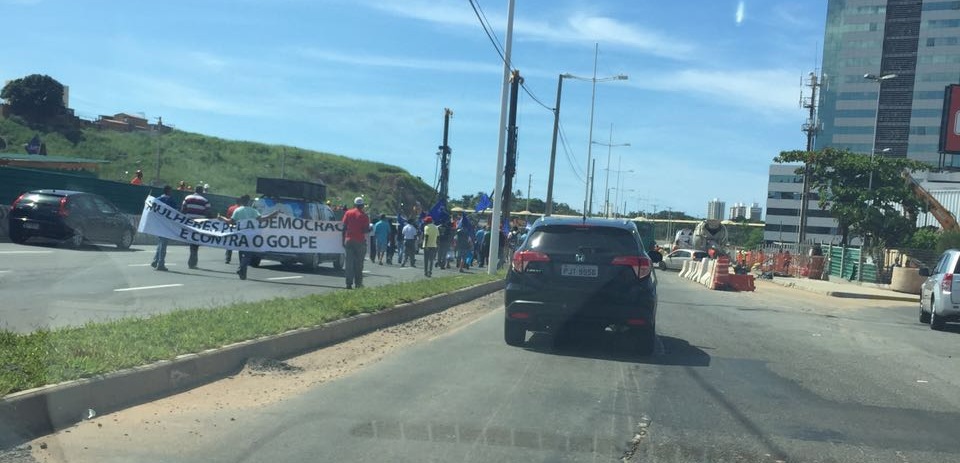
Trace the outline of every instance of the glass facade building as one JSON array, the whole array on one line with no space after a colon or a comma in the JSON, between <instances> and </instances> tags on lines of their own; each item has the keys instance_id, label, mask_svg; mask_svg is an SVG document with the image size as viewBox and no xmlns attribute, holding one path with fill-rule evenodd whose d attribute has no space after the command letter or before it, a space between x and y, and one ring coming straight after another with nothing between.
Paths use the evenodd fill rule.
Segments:
<instances>
[{"instance_id":1,"label":"glass facade building","mask_svg":"<svg viewBox=\"0 0 960 463\"><path fill-rule=\"evenodd\" d=\"M822 128L816 140L816 149L831 146L868 154L874 148L878 155L906 157L949 169L960 169L960 156L947 156L941 161L938 144L945 85L960 83L960 0L829 0L825 33L822 69L824 81L820 94L819 117ZM864 78L865 73L880 76L893 74L897 76L881 81Z\"/></svg>"}]
</instances>

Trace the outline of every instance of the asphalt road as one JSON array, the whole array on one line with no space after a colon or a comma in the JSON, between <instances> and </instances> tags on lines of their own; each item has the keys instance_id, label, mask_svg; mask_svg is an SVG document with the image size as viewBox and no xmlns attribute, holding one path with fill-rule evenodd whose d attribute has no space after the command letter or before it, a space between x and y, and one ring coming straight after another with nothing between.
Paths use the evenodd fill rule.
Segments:
<instances>
[{"instance_id":1,"label":"asphalt road","mask_svg":"<svg viewBox=\"0 0 960 463\"><path fill-rule=\"evenodd\" d=\"M624 353L606 336L561 342L548 335L531 336L524 348L507 347L502 340L502 308L453 333L411 346L353 374L270 406L246 411L238 420L221 422L226 436L187 454L169 448L158 454L145 453L137 443L90 442L90 453L100 461L292 462L309 461L391 462L610 461L675 462L960 462L960 367L954 352L960 343L960 325L951 325L949 332L935 332L917 323L915 306L887 302L837 299L765 284L755 293L714 292L670 274L660 274L659 352L646 358Z\"/></svg>"},{"instance_id":2,"label":"asphalt road","mask_svg":"<svg viewBox=\"0 0 960 463\"><path fill-rule=\"evenodd\" d=\"M260 300L281 296L290 297L343 289L345 284L342 272L334 270L328 262L316 273L306 273L297 266L285 269L275 261L263 261L261 268L249 268L247 281L241 281L236 274L238 255L234 253L232 265L225 264L223 249L200 248L198 269L191 270L187 268L188 247L170 245L166 259L169 272L159 272L150 267L154 251L154 246L135 246L125 252L110 246L87 246L79 250L51 244L0 244L0 329L24 332L124 317L144 316L185 308L213 307L233 302ZM374 265L367 259L365 266L365 285L371 286L422 278L422 268Z\"/></svg>"}]
</instances>

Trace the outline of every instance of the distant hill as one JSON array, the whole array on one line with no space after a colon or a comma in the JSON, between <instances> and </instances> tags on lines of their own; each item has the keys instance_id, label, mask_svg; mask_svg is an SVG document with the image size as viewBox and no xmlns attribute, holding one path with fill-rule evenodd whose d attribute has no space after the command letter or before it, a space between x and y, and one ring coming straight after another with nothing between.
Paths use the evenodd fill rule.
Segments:
<instances>
[{"instance_id":1,"label":"distant hill","mask_svg":"<svg viewBox=\"0 0 960 463\"><path fill-rule=\"evenodd\" d=\"M17 117L0 118L0 136L9 144L2 152L24 154L23 146L36 134L40 135L49 155L106 160L111 162L100 167L99 178L128 181L138 167L143 170L145 183L153 183L156 170L157 148L159 143L161 163L159 183L175 186L182 180L192 185L202 182L210 185L213 193L229 195L255 194L256 177L280 177L282 162L286 178L313 181L319 179L326 183L329 199L340 204L352 203L353 198L362 194L372 206L369 210L373 212L396 213L398 202L403 202L407 213L418 200L424 209L429 209L435 201L435 192L432 187L400 167L327 153L282 146L242 141L234 141L177 130L158 135L154 132L122 132L88 127L80 130L80 141L75 145L60 133L33 130Z\"/></svg>"}]
</instances>

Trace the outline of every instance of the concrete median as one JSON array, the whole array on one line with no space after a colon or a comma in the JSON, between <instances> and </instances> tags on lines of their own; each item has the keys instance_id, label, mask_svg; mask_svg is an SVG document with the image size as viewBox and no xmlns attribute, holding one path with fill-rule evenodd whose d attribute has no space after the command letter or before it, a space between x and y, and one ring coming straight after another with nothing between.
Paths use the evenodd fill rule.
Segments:
<instances>
[{"instance_id":1,"label":"concrete median","mask_svg":"<svg viewBox=\"0 0 960 463\"><path fill-rule=\"evenodd\" d=\"M367 333L435 313L503 289L505 280L498 280L457 291L386 309L375 313L359 315L318 326L238 343L194 354L183 355L173 359L91 378L38 388L9 395L0 400L0 448L8 447L71 425L84 419L88 410L93 410L99 415L187 390L235 373L252 357L283 359L340 342Z\"/></svg>"}]
</instances>

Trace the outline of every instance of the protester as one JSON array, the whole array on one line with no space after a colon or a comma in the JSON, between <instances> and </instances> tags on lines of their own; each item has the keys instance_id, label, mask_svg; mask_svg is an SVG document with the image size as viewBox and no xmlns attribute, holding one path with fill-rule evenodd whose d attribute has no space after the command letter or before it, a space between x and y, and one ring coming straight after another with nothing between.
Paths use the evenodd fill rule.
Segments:
<instances>
[{"instance_id":1,"label":"protester","mask_svg":"<svg viewBox=\"0 0 960 463\"><path fill-rule=\"evenodd\" d=\"M176 188L180 191L187 191L188 189L188 187L185 182L181 180L178 185L178 188Z\"/></svg>"},{"instance_id":2,"label":"protester","mask_svg":"<svg viewBox=\"0 0 960 463\"><path fill-rule=\"evenodd\" d=\"M204 188L202 185L197 185L195 189L195 193L187 196L183 201L181 207L181 212L191 219L203 219L211 217L210 202L203 196ZM193 244L189 245L190 252L188 260L188 266L191 270L197 268L198 258L198 251L199 245Z\"/></svg>"},{"instance_id":3,"label":"protester","mask_svg":"<svg viewBox=\"0 0 960 463\"><path fill-rule=\"evenodd\" d=\"M344 214L342 221L344 225L342 234L343 244L346 254L345 276L347 289L352 289L355 283L357 288L363 287L363 268L366 249L366 236L370 227L370 221L364 210L364 201L362 197L357 197L354 201L355 207Z\"/></svg>"},{"instance_id":4,"label":"protester","mask_svg":"<svg viewBox=\"0 0 960 463\"><path fill-rule=\"evenodd\" d=\"M388 240L387 244L386 257L387 265L392 265L393 261L393 258L397 251L397 231L396 226L388 222Z\"/></svg>"},{"instance_id":5,"label":"protester","mask_svg":"<svg viewBox=\"0 0 960 463\"><path fill-rule=\"evenodd\" d=\"M246 198L248 203L250 199L248 195L244 195L243 197L239 197L234 203L227 208L225 216L222 218L232 219L233 213L240 205L244 197ZM225 264L230 264L232 259L232 250L228 248L225 252Z\"/></svg>"},{"instance_id":6,"label":"protester","mask_svg":"<svg viewBox=\"0 0 960 463\"><path fill-rule=\"evenodd\" d=\"M437 253L437 241L439 237L439 229L433 222L432 217L428 216L424 219L425 224L423 234L424 264L424 275L427 277L432 277L433 268Z\"/></svg>"},{"instance_id":7,"label":"protester","mask_svg":"<svg viewBox=\"0 0 960 463\"><path fill-rule=\"evenodd\" d=\"M448 255L453 236L451 223L447 222L438 226L440 233L438 241L438 249L437 266L442 269L448 268Z\"/></svg>"},{"instance_id":8,"label":"protester","mask_svg":"<svg viewBox=\"0 0 960 463\"><path fill-rule=\"evenodd\" d=\"M384 257L387 251L390 229L390 224L385 214L380 214L378 222L374 226L374 232L373 234L376 240L376 247L377 255L376 257L380 265L384 265Z\"/></svg>"},{"instance_id":9,"label":"protester","mask_svg":"<svg viewBox=\"0 0 960 463\"><path fill-rule=\"evenodd\" d=\"M395 238L397 254L397 262L403 265L405 254L405 246L403 242L402 230L406 222L400 221L396 226L392 227L395 234Z\"/></svg>"},{"instance_id":10,"label":"protester","mask_svg":"<svg viewBox=\"0 0 960 463\"><path fill-rule=\"evenodd\" d=\"M158 242L153 260L150 266L159 271L169 271L165 265L165 259L167 247L169 239L167 238L158 236L157 238ZM172 188L167 184L163 189L163 194L156 200L174 209L178 208L174 200L171 196Z\"/></svg>"},{"instance_id":11,"label":"protester","mask_svg":"<svg viewBox=\"0 0 960 463\"><path fill-rule=\"evenodd\" d=\"M485 227L481 225L478 228L475 234L474 245L474 259L478 264L478 268L482 268L482 256L481 258L482 249L485 233Z\"/></svg>"},{"instance_id":12,"label":"protester","mask_svg":"<svg viewBox=\"0 0 960 463\"><path fill-rule=\"evenodd\" d=\"M467 255L470 249L471 244L469 231L463 227L461 222L461 227L458 227L454 235L455 250L456 254L455 256L457 268L460 273L464 272L467 266Z\"/></svg>"},{"instance_id":13,"label":"protester","mask_svg":"<svg viewBox=\"0 0 960 463\"><path fill-rule=\"evenodd\" d=\"M142 170L138 169L135 173L135 175L131 181L130 183L134 185L142 185L143 174Z\"/></svg>"},{"instance_id":14,"label":"protester","mask_svg":"<svg viewBox=\"0 0 960 463\"><path fill-rule=\"evenodd\" d=\"M491 239L494 233L490 230L485 230L483 238L479 255L479 267L486 267L489 263L489 256L491 243Z\"/></svg>"},{"instance_id":15,"label":"protester","mask_svg":"<svg viewBox=\"0 0 960 463\"><path fill-rule=\"evenodd\" d=\"M244 195L238 199L237 207L231 213L229 223L235 223L240 220L255 219L261 216L259 212L256 208L250 206L250 196ZM240 264L237 273L240 279L245 281L247 274L247 269L250 263L251 257L249 252L243 251L239 251L239 256Z\"/></svg>"},{"instance_id":16,"label":"protester","mask_svg":"<svg viewBox=\"0 0 960 463\"><path fill-rule=\"evenodd\" d=\"M401 261L401 267L404 267L407 261L409 261L411 267L415 267L416 243L418 232L417 227L411 222L407 222L402 231L402 235L404 244L404 255Z\"/></svg>"}]
</instances>

